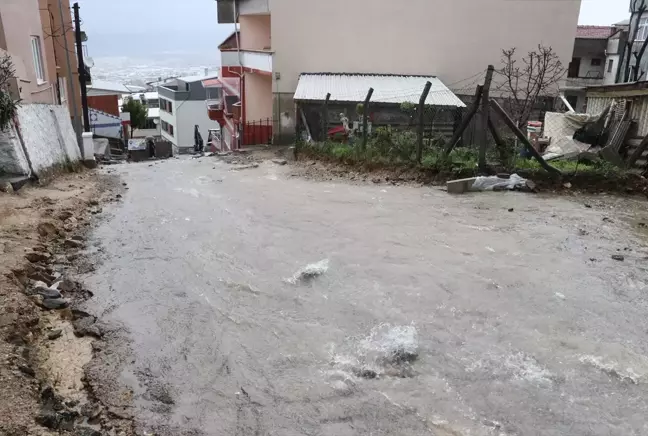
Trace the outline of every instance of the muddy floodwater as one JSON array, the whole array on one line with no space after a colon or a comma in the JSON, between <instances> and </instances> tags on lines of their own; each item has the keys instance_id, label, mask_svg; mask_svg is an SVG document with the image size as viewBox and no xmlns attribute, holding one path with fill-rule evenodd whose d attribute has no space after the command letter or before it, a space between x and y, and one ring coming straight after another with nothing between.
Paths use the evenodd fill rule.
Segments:
<instances>
[{"instance_id":1,"label":"muddy floodwater","mask_svg":"<svg viewBox=\"0 0 648 436\"><path fill-rule=\"evenodd\" d=\"M211 158L113 166L129 187L120 203L104 209L105 217L90 239L101 246L98 268L83 279L96 293L87 308L122 329L130 358L116 369L120 388L131 393L138 423L161 434L258 436L437 435L647 436L648 432L648 255L647 202L627 198L537 195L521 193L476 193L452 197L437 187L423 187L315 182L289 177L290 168L269 163L240 171Z\"/></svg>"}]
</instances>

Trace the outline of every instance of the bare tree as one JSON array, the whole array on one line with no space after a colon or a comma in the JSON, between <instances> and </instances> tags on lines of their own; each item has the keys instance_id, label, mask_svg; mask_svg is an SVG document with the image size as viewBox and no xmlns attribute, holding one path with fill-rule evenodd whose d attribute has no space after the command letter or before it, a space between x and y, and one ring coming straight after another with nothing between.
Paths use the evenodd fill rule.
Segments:
<instances>
[{"instance_id":1,"label":"bare tree","mask_svg":"<svg viewBox=\"0 0 648 436\"><path fill-rule=\"evenodd\" d=\"M10 90L11 81L16 78L14 65L11 58L8 54L4 54L0 59L0 129L5 130L16 114L17 108L20 102L20 99L15 100L11 95Z\"/></svg>"},{"instance_id":2,"label":"bare tree","mask_svg":"<svg viewBox=\"0 0 648 436\"><path fill-rule=\"evenodd\" d=\"M502 50L501 68L495 71L501 76L496 81L495 89L501 93L513 119L520 128L524 128L531 114L539 99L545 96L555 94L558 82L562 79L566 71L562 63L552 48L539 45L537 51L532 51L518 61L516 57L516 48Z\"/></svg>"},{"instance_id":3,"label":"bare tree","mask_svg":"<svg viewBox=\"0 0 648 436\"><path fill-rule=\"evenodd\" d=\"M623 82L634 81L638 80L643 73L640 74L640 64L643 56L648 45L648 37L645 38L639 50L634 50L635 42L637 38L639 30L641 18L648 9L648 4L646 0L631 0L630 5L631 16L630 21L630 25L631 33L628 38L624 52L625 59L624 66ZM631 65L633 55L635 60L635 64Z\"/></svg>"}]
</instances>

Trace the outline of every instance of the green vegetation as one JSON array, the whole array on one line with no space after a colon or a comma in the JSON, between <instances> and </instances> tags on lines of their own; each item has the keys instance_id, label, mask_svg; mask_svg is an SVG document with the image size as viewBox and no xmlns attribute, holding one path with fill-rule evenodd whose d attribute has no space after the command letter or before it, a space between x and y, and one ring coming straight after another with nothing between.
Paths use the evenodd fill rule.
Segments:
<instances>
[{"instance_id":1,"label":"green vegetation","mask_svg":"<svg viewBox=\"0 0 648 436\"><path fill-rule=\"evenodd\" d=\"M131 125L131 137L134 129L142 129L146 127L147 120L148 114L148 109L140 100L136 100L131 98L124 102L122 106L122 111L130 113L131 119L130 121Z\"/></svg>"},{"instance_id":2,"label":"green vegetation","mask_svg":"<svg viewBox=\"0 0 648 436\"><path fill-rule=\"evenodd\" d=\"M379 127L374 132L368 142L366 151L362 152L358 144L354 145L331 141L300 145L300 153L315 157L351 165L363 165L371 167L395 167L418 168L422 170L445 175L449 177L458 176L466 177L477 174L478 152L476 147L456 147L445 161L443 157L444 138L426 139L421 164L415 162L416 150L416 133L409 131L400 131L385 127ZM625 174L624 170L614 166L606 161L574 160L556 160L549 163L563 172L564 176L572 176L576 174L597 176L603 178L617 178ZM489 149L488 160L496 171L513 173L518 172L535 176L546 173L536 160L519 158L519 150L514 149L512 142L509 152L512 157L505 163L501 162L495 145Z\"/></svg>"},{"instance_id":3,"label":"green vegetation","mask_svg":"<svg viewBox=\"0 0 648 436\"><path fill-rule=\"evenodd\" d=\"M12 84L11 82L16 78L15 73L15 68L11 58L8 54L4 54L0 59L0 129L5 130L10 124L13 119L16 115L20 100L14 100L10 92Z\"/></svg>"}]
</instances>

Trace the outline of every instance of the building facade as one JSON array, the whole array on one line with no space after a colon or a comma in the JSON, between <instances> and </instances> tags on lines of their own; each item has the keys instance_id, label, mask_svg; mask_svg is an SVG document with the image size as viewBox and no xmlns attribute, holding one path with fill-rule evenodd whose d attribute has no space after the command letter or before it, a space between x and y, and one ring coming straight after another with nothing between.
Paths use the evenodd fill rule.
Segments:
<instances>
[{"instance_id":1,"label":"building facade","mask_svg":"<svg viewBox=\"0 0 648 436\"><path fill-rule=\"evenodd\" d=\"M53 62L45 49L45 35L42 26L38 0L0 0L0 49L10 55L16 71L16 78L10 86L10 91L15 98L19 98L26 103L57 103L56 92L57 87L56 76L52 76L52 70L48 65Z\"/></svg>"},{"instance_id":2,"label":"building facade","mask_svg":"<svg viewBox=\"0 0 648 436\"><path fill-rule=\"evenodd\" d=\"M621 66L621 51L627 39L627 27L621 24L610 26L578 26L572 58L568 66L567 77L561 89L572 108L578 112L584 111L586 104L586 87L605 85L615 83Z\"/></svg>"},{"instance_id":3,"label":"building facade","mask_svg":"<svg viewBox=\"0 0 648 436\"><path fill-rule=\"evenodd\" d=\"M448 2L441 0L413 0L399 3L370 0L347 1L343 0L271 0L218 0L218 19L220 23L239 23L239 33L237 49L221 51L223 70L235 67L241 71L243 115L248 119L266 116L269 105L276 130L275 139L289 139L294 132L295 116L293 97L301 73L350 73L423 75L439 77L444 83L452 84L485 70L487 65L499 63L502 49L515 48L523 54L536 49L538 45L551 46L565 66L571 59L581 1L531 2L512 2L508 0L491 0Z\"/></svg>"},{"instance_id":4,"label":"building facade","mask_svg":"<svg viewBox=\"0 0 648 436\"><path fill-rule=\"evenodd\" d=\"M54 78L56 103L67 105L70 113L74 118L74 103L76 103L77 117L81 119L81 97L75 47L74 29L69 0L38 0L42 29L44 37L42 42L47 59L48 76ZM66 48L70 51L70 71L68 68ZM69 83L70 72L74 85L74 94ZM60 20L63 15L63 22Z\"/></svg>"},{"instance_id":5,"label":"building facade","mask_svg":"<svg viewBox=\"0 0 648 436\"><path fill-rule=\"evenodd\" d=\"M210 129L220 129L218 122L210 119L206 110L207 92L203 82L216 77L183 77L175 79L158 87L160 129L162 138L172 143L175 150L194 148L194 130L197 125L204 142L208 137Z\"/></svg>"}]
</instances>

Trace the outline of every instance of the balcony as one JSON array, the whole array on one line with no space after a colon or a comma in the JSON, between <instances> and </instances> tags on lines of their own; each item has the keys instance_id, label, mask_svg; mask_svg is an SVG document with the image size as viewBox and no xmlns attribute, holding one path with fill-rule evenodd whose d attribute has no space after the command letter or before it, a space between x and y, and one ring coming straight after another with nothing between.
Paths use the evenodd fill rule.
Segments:
<instances>
[{"instance_id":1,"label":"balcony","mask_svg":"<svg viewBox=\"0 0 648 436\"><path fill-rule=\"evenodd\" d=\"M217 8L218 22L221 24L231 24L236 22L235 18L235 12L239 15L258 14L270 14L269 0L238 0L236 7L239 8L235 11L235 6L234 0L217 0Z\"/></svg>"},{"instance_id":2,"label":"balcony","mask_svg":"<svg viewBox=\"0 0 648 436\"><path fill-rule=\"evenodd\" d=\"M208 116L210 120L219 122L221 126L224 124L224 117L225 119L224 110L224 105L222 99L210 99L205 101L206 103L208 112Z\"/></svg>"},{"instance_id":3,"label":"balcony","mask_svg":"<svg viewBox=\"0 0 648 436\"><path fill-rule=\"evenodd\" d=\"M603 84L603 77L568 77L565 82L565 85L561 88L566 89L580 89L585 88L591 86L597 86Z\"/></svg>"},{"instance_id":4,"label":"balcony","mask_svg":"<svg viewBox=\"0 0 648 436\"><path fill-rule=\"evenodd\" d=\"M240 50L240 61L239 58L239 52L235 51L225 51L221 52L221 62L224 67L231 66L229 67L240 66L253 70L272 73L273 61L273 52L268 50Z\"/></svg>"}]
</instances>

